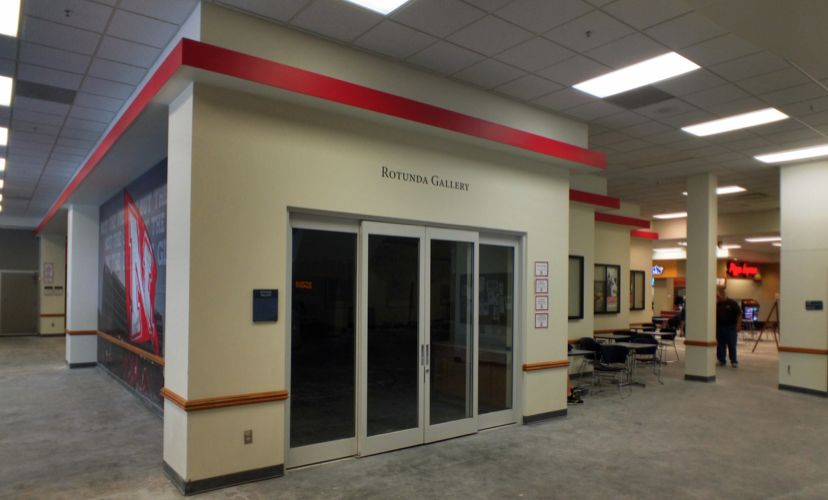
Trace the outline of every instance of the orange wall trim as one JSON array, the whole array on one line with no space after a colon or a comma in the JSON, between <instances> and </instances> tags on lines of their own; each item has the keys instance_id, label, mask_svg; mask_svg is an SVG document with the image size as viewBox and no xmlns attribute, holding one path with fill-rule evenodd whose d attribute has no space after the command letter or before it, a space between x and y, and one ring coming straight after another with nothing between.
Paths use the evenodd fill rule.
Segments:
<instances>
[{"instance_id":1,"label":"orange wall trim","mask_svg":"<svg viewBox=\"0 0 828 500\"><path fill-rule=\"evenodd\" d=\"M801 353L823 355L828 355L828 349L803 348L795 347L781 346L782 345L778 346L778 352L784 352Z\"/></svg>"},{"instance_id":2,"label":"orange wall trim","mask_svg":"<svg viewBox=\"0 0 828 500\"><path fill-rule=\"evenodd\" d=\"M122 341L105 333L98 331L94 332L99 336L119 346L162 366L164 366L165 362L164 358L154 355L137 347Z\"/></svg>"},{"instance_id":3,"label":"orange wall trim","mask_svg":"<svg viewBox=\"0 0 828 500\"><path fill-rule=\"evenodd\" d=\"M685 340L684 345L696 346L705 347L715 347L719 344L718 343L717 341L701 341L689 340Z\"/></svg>"},{"instance_id":4,"label":"orange wall trim","mask_svg":"<svg viewBox=\"0 0 828 500\"><path fill-rule=\"evenodd\" d=\"M72 331L67 329L65 332L66 335L75 336L93 335L97 335L99 331L93 330L78 330Z\"/></svg>"},{"instance_id":5,"label":"orange wall trim","mask_svg":"<svg viewBox=\"0 0 828 500\"><path fill-rule=\"evenodd\" d=\"M164 387L160 391L161 396L182 409L187 412L253 404L281 401L288 399L289 395L288 391L274 391L258 393L244 394L240 395L190 400L189 401Z\"/></svg>"},{"instance_id":6,"label":"orange wall trim","mask_svg":"<svg viewBox=\"0 0 828 500\"><path fill-rule=\"evenodd\" d=\"M535 363L525 364L523 366L523 371L531 371L548 369L557 368L567 367L571 364L569 360L564 360L560 361L556 361Z\"/></svg>"},{"instance_id":7,"label":"orange wall trim","mask_svg":"<svg viewBox=\"0 0 828 500\"><path fill-rule=\"evenodd\" d=\"M63 313L51 313L47 314L40 314L40 317L65 317L65 314Z\"/></svg>"}]
</instances>

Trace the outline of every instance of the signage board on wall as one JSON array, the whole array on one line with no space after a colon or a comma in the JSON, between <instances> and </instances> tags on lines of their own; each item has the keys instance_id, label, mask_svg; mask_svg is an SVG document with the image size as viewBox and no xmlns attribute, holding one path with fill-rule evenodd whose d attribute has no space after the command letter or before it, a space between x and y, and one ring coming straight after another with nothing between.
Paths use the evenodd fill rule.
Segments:
<instances>
[{"instance_id":1,"label":"signage board on wall","mask_svg":"<svg viewBox=\"0 0 828 500\"><path fill-rule=\"evenodd\" d=\"M651 270L652 277L653 276L659 276L663 273L664 269L662 266L654 265Z\"/></svg>"},{"instance_id":2,"label":"signage board on wall","mask_svg":"<svg viewBox=\"0 0 828 500\"><path fill-rule=\"evenodd\" d=\"M759 274L759 270L757 265L745 262L729 261L727 265L727 276L733 278L752 278Z\"/></svg>"}]
</instances>

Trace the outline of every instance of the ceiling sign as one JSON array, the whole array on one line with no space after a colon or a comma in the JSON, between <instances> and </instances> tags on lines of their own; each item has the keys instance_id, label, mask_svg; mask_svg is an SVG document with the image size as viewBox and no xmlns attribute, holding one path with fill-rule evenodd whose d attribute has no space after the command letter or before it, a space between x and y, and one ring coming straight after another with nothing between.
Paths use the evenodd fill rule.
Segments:
<instances>
[{"instance_id":1,"label":"ceiling sign","mask_svg":"<svg viewBox=\"0 0 828 500\"><path fill-rule=\"evenodd\" d=\"M664 269L663 267L655 265L654 267L653 265L651 272L652 276L658 276L662 274Z\"/></svg>"},{"instance_id":2,"label":"ceiling sign","mask_svg":"<svg viewBox=\"0 0 828 500\"><path fill-rule=\"evenodd\" d=\"M759 274L759 269L755 264L745 263L740 263L733 261L729 261L727 267L727 276L735 278L742 277L747 278L751 278Z\"/></svg>"}]
</instances>

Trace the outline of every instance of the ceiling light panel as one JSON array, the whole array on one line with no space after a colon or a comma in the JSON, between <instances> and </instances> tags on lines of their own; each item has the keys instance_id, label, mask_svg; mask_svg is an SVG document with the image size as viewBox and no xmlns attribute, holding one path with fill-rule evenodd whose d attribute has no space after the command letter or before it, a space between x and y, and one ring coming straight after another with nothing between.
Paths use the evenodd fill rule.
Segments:
<instances>
[{"instance_id":1,"label":"ceiling light panel","mask_svg":"<svg viewBox=\"0 0 828 500\"><path fill-rule=\"evenodd\" d=\"M653 251L656 252L676 252L681 251L684 249L680 248L654 248Z\"/></svg>"},{"instance_id":2,"label":"ceiling light panel","mask_svg":"<svg viewBox=\"0 0 828 500\"><path fill-rule=\"evenodd\" d=\"M12 37L17 37L18 33L18 26L20 10L20 0L0 0L0 34Z\"/></svg>"},{"instance_id":3,"label":"ceiling light panel","mask_svg":"<svg viewBox=\"0 0 828 500\"><path fill-rule=\"evenodd\" d=\"M0 127L0 146L6 146L8 143L8 128Z\"/></svg>"},{"instance_id":4,"label":"ceiling light panel","mask_svg":"<svg viewBox=\"0 0 828 500\"><path fill-rule=\"evenodd\" d=\"M735 186L726 186L717 188L716 191L717 195L721 195L732 194L746 191L746 189L742 187L733 185ZM689 194L686 192L681 192L685 197Z\"/></svg>"},{"instance_id":5,"label":"ceiling light panel","mask_svg":"<svg viewBox=\"0 0 828 500\"><path fill-rule=\"evenodd\" d=\"M746 238L745 241L753 243L774 242L776 242L781 241L781 237L758 237L754 238Z\"/></svg>"},{"instance_id":6,"label":"ceiling light panel","mask_svg":"<svg viewBox=\"0 0 828 500\"><path fill-rule=\"evenodd\" d=\"M756 126L783 120L789 118L787 115L773 108L766 109L752 112L690 126L681 128L685 131L694 135L702 137Z\"/></svg>"},{"instance_id":7,"label":"ceiling light panel","mask_svg":"<svg viewBox=\"0 0 828 500\"><path fill-rule=\"evenodd\" d=\"M574 88L597 97L602 98L610 96L684 74L699 68L695 63L675 53L671 52L604 75L575 85Z\"/></svg>"},{"instance_id":8,"label":"ceiling light panel","mask_svg":"<svg viewBox=\"0 0 828 500\"><path fill-rule=\"evenodd\" d=\"M385 15L386 15L394 11L404 4L409 2L411 0L345 0L349 2L379 13Z\"/></svg>"},{"instance_id":9,"label":"ceiling light panel","mask_svg":"<svg viewBox=\"0 0 828 500\"><path fill-rule=\"evenodd\" d=\"M816 147L794 150L764 155L755 156L756 159L765 163L771 163L784 162L817 157L828 156L828 145Z\"/></svg>"},{"instance_id":10,"label":"ceiling light panel","mask_svg":"<svg viewBox=\"0 0 828 500\"><path fill-rule=\"evenodd\" d=\"M669 219L684 218L688 217L686 212L682 212L680 213L670 213L664 214L654 215L651 217L658 219Z\"/></svg>"},{"instance_id":11,"label":"ceiling light panel","mask_svg":"<svg viewBox=\"0 0 828 500\"><path fill-rule=\"evenodd\" d=\"M6 159L4 158L0 158L0 171L4 171L5 169ZM3 186L2 184L3 180L1 178L0 181L0 188L4 187Z\"/></svg>"},{"instance_id":12,"label":"ceiling light panel","mask_svg":"<svg viewBox=\"0 0 828 500\"><path fill-rule=\"evenodd\" d=\"M12 85L13 81L12 78L0 76L0 106L10 106L11 102L12 92Z\"/></svg>"},{"instance_id":13,"label":"ceiling light panel","mask_svg":"<svg viewBox=\"0 0 828 500\"><path fill-rule=\"evenodd\" d=\"M738 249L743 248L739 245L735 245L723 245L719 248L726 249Z\"/></svg>"},{"instance_id":14,"label":"ceiling light panel","mask_svg":"<svg viewBox=\"0 0 828 500\"><path fill-rule=\"evenodd\" d=\"M773 242L772 245L777 247L781 247L781 243L779 242Z\"/></svg>"}]
</instances>

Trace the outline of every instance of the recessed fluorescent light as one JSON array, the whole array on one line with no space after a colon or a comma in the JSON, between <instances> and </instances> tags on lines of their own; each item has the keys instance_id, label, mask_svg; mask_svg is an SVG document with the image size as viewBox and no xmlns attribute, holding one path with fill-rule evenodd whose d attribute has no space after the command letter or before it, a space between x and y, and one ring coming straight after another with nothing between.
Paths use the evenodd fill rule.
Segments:
<instances>
[{"instance_id":1,"label":"recessed fluorescent light","mask_svg":"<svg viewBox=\"0 0 828 500\"><path fill-rule=\"evenodd\" d=\"M651 216L654 218L661 219L666 219L683 218L687 217L687 213L685 212L681 212L683 213L671 213L655 215Z\"/></svg>"},{"instance_id":2,"label":"recessed fluorescent light","mask_svg":"<svg viewBox=\"0 0 828 500\"><path fill-rule=\"evenodd\" d=\"M379 13L386 15L395 10L410 0L345 0L351 3L356 4Z\"/></svg>"},{"instance_id":3,"label":"recessed fluorescent light","mask_svg":"<svg viewBox=\"0 0 828 500\"><path fill-rule=\"evenodd\" d=\"M756 159L763 162L768 163L784 162L828 155L828 145L824 146L821 146L782 152L765 155L755 156Z\"/></svg>"},{"instance_id":4,"label":"recessed fluorescent light","mask_svg":"<svg viewBox=\"0 0 828 500\"><path fill-rule=\"evenodd\" d=\"M755 238L746 238L745 241L753 243L772 242L776 242L781 241L781 237L759 237Z\"/></svg>"},{"instance_id":5,"label":"recessed fluorescent light","mask_svg":"<svg viewBox=\"0 0 828 500\"><path fill-rule=\"evenodd\" d=\"M734 245L722 245L721 248L724 249L738 249L743 248L739 245L738 245L732 244Z\"/></svg>"},{"instance_id":6,"label":"recessed fluorescent light","mask_svg":"<svg viewBox=\"0 0 828 500\"><path fill-rule=\"evenodd\" d=\"M676 252L683 251L683 249L681 248L654 248L653 251L658 252Z\"/></svg>"},{"instance_id":7,"label":"recessed fluorescent light","mask_svg":"<svg viewBox=\"0 0 828 500\"><path fill-rule=\"evenodd\" d=\"M5 169L6 159L4 158L0 158L0 171L4 171ZM3 181L1 180L0 180L1 183ZM1 185L0 185L1 188L3 186Z\"/></svg>"},{"instance_id":8,"label":"recessed fluorescent light","mask_svg":"<svg viewBox=\"0 0 828 500\"><path fill-rule=\"evenodd\" d=\"M0 34L12 37L17 37L18 33L18 27L20 7L20 0L0 0Z\"/></svg>"},{"instance_id":9,"label":"recessed fluorescent light","mask_svg":"<svg viewBox=\"0 0 828 500\"><path fill-rule=\"evenodd\" d=\"M687 242L679 242L678 244L679 246L683 246L685 247L687 246Z\"/></svg>"},{"instance_id":10,"label":"recessed fluorescent light","mask_svg":"<svg viewBox=\"0 0 828 500\"><path fill-rule=\"evenodd\" d=\"M8 143L8 129L3 127L0 127L0 146L6 146Z\"/></svg>"},{"instance_id":11,"label":"recessed fluorescent light","mask_svg":"<svg viewBox=\"0 0 828 500\"><path fill-rule=\"evenodd\" d=\"M766 109L733 116L726 118L703 123L682 128L682 130L697 136L707 136L760 125L777 121L789 118L787 115L773 108Z\"/></svg>"},{"instance_id":12,"label":"recessed fluorescent light","mask_svg":"<svg viewBox=\"0 0 828 500\"><path fill-rule=\"evenodd\" d=\"M0 193L0 201L2 201L3 197L2 193L1 195Z\"/></svg>"},{"instance_id":13,"label":"recessed fluorescent light","mask_svg":"<svg viewBox=\"0 0 828 500\"><path fill-rule=\"evenodd\" d=\"M742 187L738 186L723 186L725 187L720 187L716 189L717 195L723 195L746 191L746 189ZM685 196L689 194L686 192L681 193Z\"/></svg>"},{"instance_id":14,"label":"recessed fluorescent light","mask_svg":"<svg viewBox=\"0 0 828 500\"><path fill-rule=\"evenodd\" d=\"M0 77L0 106L10 106L11 102L12 90L12 84L13 80L9 77Z\"/></svg>"},{"instance_id":15,"label":"recessed fluorescent light","mask_svg":"<svg viewBox=\"0 0 828 500\"><path fill-rule=\"evenodd\" d=\"M777 247L781 247L782 246L781 242L773 242L772 245Z\"/></svg>"},{"instance_id":16,"label":"recessed fluorescent light","mask_svg":"<svg viewBox=\"0 0 828 500\"><path fill-rule=\"evenodd\" d=\"M0 188L1 190L4 186L4 180L2 179L0 179Z\"/></svg>"},{"instance_id":17,"label":"recessed fluorescent light","mask_svg":"<svg viewBox=\"0 0 828 500\"><path fill-rule=\"evenodd\" d=\"M696 64L674 52L671 52L586 81L572 86L583 92L602 98L610 96L677 76L700 68Z\"/></svg>"}]
</instances>

